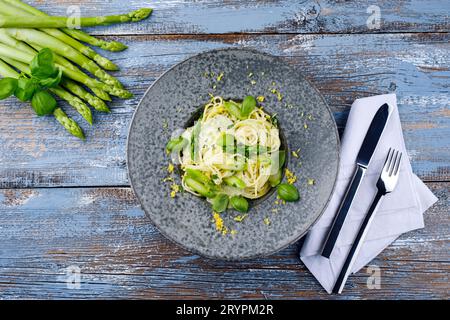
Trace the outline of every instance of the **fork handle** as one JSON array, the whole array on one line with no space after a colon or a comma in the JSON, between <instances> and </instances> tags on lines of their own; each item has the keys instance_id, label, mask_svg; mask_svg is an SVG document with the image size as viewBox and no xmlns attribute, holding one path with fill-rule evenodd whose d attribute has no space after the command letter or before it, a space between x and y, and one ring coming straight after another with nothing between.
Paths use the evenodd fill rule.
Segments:
<instances>
[{"instance_id":1,"label":"fork handle","mask_svg":"<svg viewBox=\"0 0 450 320\"><path fill-rule=\"evenodd\" d=\"M384 193L378 190L378 191L363 221L357 234L347 257L336 281L335 285L333 289L333 293L341 293L348 277L351 272L352 268L357 256L366 236L375 213L377 209L381 199L384 195Z\"/></svg>"}]
</instances>

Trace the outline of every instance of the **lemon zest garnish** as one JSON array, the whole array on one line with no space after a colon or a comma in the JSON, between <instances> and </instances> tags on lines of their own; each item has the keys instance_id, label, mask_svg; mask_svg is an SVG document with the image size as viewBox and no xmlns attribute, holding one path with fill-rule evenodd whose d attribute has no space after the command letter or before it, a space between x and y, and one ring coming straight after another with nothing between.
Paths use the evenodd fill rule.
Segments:
<instances>
[{"instance_id":1,"label":"lemon zest garnish","mask_svg":"<svg viewBox=\"0 0 450 320\"><path fill-rule=\"evenodd\" d=\"M215 212L213 212L213 218L215 223L216 229L216 230L220 232L222 231L224 227L223 223L223 219L220 217L219 213Z\"/></svg>"},{"instance_id":2,"label":"lemon zest garnish","mask_svg":"<svg viewBox=\"0 0 450 320\"><path fill-rule=\"evenodd\" d=\"M307 179L307 184L310 185L314 185L315 184L315 180L310 178Z\"/></svg>"},{"instance_id":3,"label":"lemon zest garnish","mask_svg":"<svg viewBox=\"0 0 450 320\"><path fill-rule=\"evenodd\" d=\"M167 170L169 173L173 173L174 169L174 167L172 163L169 163L168 168L167 166Z\"/></svg>"},{"instance_id":4,"label":"lemon zest garnish","mask_svg":"<svg viewBox=\"0 0 450 320\"><path fill-rule=\"evenodd\" d=\"M261 95L257 97L257 101L261 103L264 102L265 98L265 97Z\"/></svg>"},{"instance_id":5,"label":"lemon zest garnish","mask_svg":"<svg viewBox=\"0 0 450 320\"><path fill-rule=\"evenodd\" d=\"M230 234L233 235L237 234L237 230L234 230L234 229L230 231Z\"/></svg>"},{"instance_id":6,"label":"lemon zest garnish","mask_svg":"<svg viewBox=\"0 0 450 320\"><path fill-rule=\"evenodd\" d=\"M171 186L171 192L170 194L171 198L175 198L176 194L180 191L180 186L175 183L174 182Z\"/></svg>"},{"instance_id":7,"label":"lemon zest garnish","mask_svg":"<svg viewBox=\"0 0 450 320\"><path fill-rule=\"evenodd\" d=\"M298 158L299 158L299 156L296 151L292 151L292 153L293 157Z\"/></svg>"},{"instance_id":8,"label":"lemon zest garnish","mask_svg":"<svg viewBox=\"0 0 450 320\"><path fill-rule=\"evenodd\" d=\"M217 80L219 83L222 79L224 75L224 73L222 72L218 75Z\"/></svg>"},{"instance_id":9,"label":"lemon zest garnish","mask_svg":"<svg viewBox=\"0 0 450 320\"><path fill-rule=\"evenodd\" d=\"M297 180L297 178L293 172L292 172L287 168L286 167L285 172L286 178L288 183L291 184L295 183Z\"/></svg>"},{"instance_id":10,"label":"lemon zest garnish","mask_svg":"<svg viewBox=\"0 0 450 320\"><path fill-rule=\"evenodd\" d=\"M242 222L247 216L249 214L245 214L243 215L239 215L235 217L234 216L234 221L238 222Z\"/></svg>"},{"instance_id":11,"label":"lemon zest garnish","mask_svg":"<svg viewBox=\"0 0 450 320\"><path fill-rule=\"evenodd\" d=\"M270 219L266 217L267 218L263 218L265 219L263 220L266 225L270 225L271 224Z\"/></svg>"}]
</instances>

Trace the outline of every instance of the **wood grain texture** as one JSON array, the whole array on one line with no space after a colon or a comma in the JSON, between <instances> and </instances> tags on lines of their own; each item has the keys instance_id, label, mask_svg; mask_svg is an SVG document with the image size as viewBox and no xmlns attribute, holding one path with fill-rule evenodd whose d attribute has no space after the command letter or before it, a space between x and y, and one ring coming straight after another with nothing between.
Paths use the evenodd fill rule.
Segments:
<instances>
[{"instance_id":1,"label":"wood grain texture","mask_svg":"<svg viewBox=\"0 0 450 320\"><path fill-rule=\"evenodd\" d=\"M450 69L450 6L442 0L364 1L212 0L127 1L115 0L24 0L51 14L67 15L69 6L76 5L84 16L121 13L146 6L156 9L151 18L144 22L89 29L95 34L127 43L131 48L121 53L101 52L123 68L117 75L135 94L135 98L127 101L114 100L111 114L95 114L95 126L91 128L64 103L60 103L85 129L88 141L82 142L69 136L50 118L37 118L28 106L11 99L0 102L0 299L29 298L137 298L162 298L356 299L449 299L450 155L450 103L449 99ZM350 278L343 296L328 296L298 258L300 242L270 257L236 263L212 261L189 253L167 240L149 223L129 187L126 169L126 136L134 109L148 86L171 66L199 52L231 46L255 48L281 57L297 68L320 89L333 111L340 130L344 128L349 108L355 98L396 91L407 148L414 170L440 199L425 215L425 228L402 235L370 264L381 267L381 290L369 290L366 285L369 275L365 269ZM68 266L78 266L81 270L81 289L67 289L66 272ZM380 7L381 28L370 29L367 24L373 3Z\"/></svg>"},{"instance_id":2,"label":"wood grain texture","mask_svg":"<svg viewBox=\"0 0 450 320\"><path fill-rule=\"evenodd\" d=\"M278 0L257 1L222 0L188 1L177 0L163 1L133 1L111 0L106 2L99 0L60 0L56 1L24 0L52 15L66 15L74 12L67 9L77 4L83 16L93 16L126 12L145 6L155 8L150 20L134 24L119 25L90 29L91 32L98 34L177 34L246 33L367 33L390 32L441 32L450 30L450 6L444 1L437 0L375 1L366 0L360 1L304 0L300 1ZM380 11L381 23L379 28L369 29L370 23L373 12L372 5L377 5Z\"/></svg>"},{"instance_id":3,"label":"wood grain texture","mask_svg":"<svg viewBox=\"0 0 450 320\"><path fill-rule=\"evenodd\" d=\"M361 299L450 298L448 289L450 224L448 209L450 205L450 183L433 183L428 185L440 200L425 215L426 228L404 234L370 264L381 268L381 290L369 290L366 286L369 275L365 269L350 278L343 296L328 296L298 259L298 243L268 258L233 263L208 260L189 253L165 239L148 221L129 188L68 188L19 190L11 189L0 190L0 296L5 299L24 297L36 298L209 298L306 299L310 298ZM78 266L81 270L81 289L68 289L66 285L66 268L70 266Z\"/></svg>"},{"instance_id":4,"label":"wood grain texture","mask_svg":"<svg viewBox=\"0 0 450 320\"><path fill-rule=\"evenodd\" d=\"M432 34L360 35L230 35L208 36L131 36L118 38L131 46L129 50L119 53L108 53L108 57L121 66L122 70L116 74L135 94L135 98L127 101L114 100L111 114L95 114L95 125L91 128L72 110L62 103L68 113L80 123L87 133L87 141L83 142L71 137L50 118L37 118L29 107L12 99L0 101L0 188L79 186L128 186L126 167L126 136L133 112L148 86L168 68L188 57L205 50L235 46L255 48L285 58L287 62L296 67L319 88L334 112L340 130L344 127L349 107L355 98L396 91L407 148L415 172L423 179L430 181L444 181L450 179L450 147L447 139L440 138L450 136L449 81L450 50L449 34Z\"/></svg>"}]
</instances>

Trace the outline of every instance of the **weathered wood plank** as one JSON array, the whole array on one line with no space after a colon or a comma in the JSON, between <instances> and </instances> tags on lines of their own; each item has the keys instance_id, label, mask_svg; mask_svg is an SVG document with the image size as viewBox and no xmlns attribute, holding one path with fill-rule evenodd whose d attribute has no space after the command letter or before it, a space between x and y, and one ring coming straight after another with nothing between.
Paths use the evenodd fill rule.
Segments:
<instances>
[{"instance_id":1,"label":"weathered wood plank","mask_svg":"<svg viewBox=\"0 0 450 320\"><path fill-rule=\"evenodd\" d=\"M95 114L95 126L89 128L83 120L64 104L68 112L87 130L87 142L81 142L69 136L50 118L37 118L30 108L12 99L0 101L0 188L71 186L128 186L126 167L126 135L134 109L148 86L163 72L178 62L201 51L232 46L255 48L276 55L283 56L288 62L297 67L320 89L334 112L339 128L343 128L351 102L358 97L393 91L397 93L406 142L414 170L421 178L431 181L450 180L450 147L446 138L450 135L449 83L450 47L450 34L401 34L395 35L263 35L191 36L140 36L119 38L130 45L129 51L107 55L123 68L117 75L135 94L135 98L127 101L114 101L111 114Z\"/></svg>"},{"instance_id":2,"label":"weathered wood plank","mask_svg":"<svg viewBox=\"0 0 450 320\"><path fill-rule=\"evenodd\" d=\"M226 1L216 0L196 1L192 0L188 1L175 0L169 1L130 1L112 0L108 1L94 0L73 0L55 1L27 0L27 2L51 14L66 15L69 6L78 5L83 16L89 16L103 14L114 14L130 11L146 5L155 9L150 20L135 24L130 24L91 29L90 31L99 34L157 34L244 33L356 33L391 32L438 32L450 30L450 7L445 1L435 0L422 1L412 0L398 2L386 1L344 1L318 0L291 1L287 0L275 1L240 1L236 0ZM370 29L374 10L372 6L378 5L381 21L379 28Z\"/></svg>"},{"instance_id":3,"label":"weathered wood plank","mask_svg":"<svg viewBox=\"0 0 450 320\"><path fill-rule=\"evenodd\" d=\"M297 258L299 243L269 257L241 262L222 262L205 259L185 251L162 237L145 216L129 188L48 188L44 189L9 189L0 191L0 298L173 298L280 298L297 299L329 297ZM426 228L403 235L371 263L381 268L381 290L369 290L366 286L369 275L366 269L351 277L344 295L330 297L334 299L363 298L397 299L414 298L435 298L448 299L450 262L448 255L450 238L449 229L450 183L434 183L429 185L440 201L425 214ZM70 266L78 266L81 270L81 289L68 289L66 283L66 268Z\"/></svg>"}]
</instances>

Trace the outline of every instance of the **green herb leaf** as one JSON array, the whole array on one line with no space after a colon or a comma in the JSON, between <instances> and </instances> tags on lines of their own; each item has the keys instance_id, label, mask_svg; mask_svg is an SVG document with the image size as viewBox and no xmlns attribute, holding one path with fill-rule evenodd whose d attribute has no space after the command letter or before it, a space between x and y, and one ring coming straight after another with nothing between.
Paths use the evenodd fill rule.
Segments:
<instances>
[{"instance_id":1,"label":"green herb leaf","mask_svg":"<svg viewBox=\"0 0 450 320\"><path fill-rule=\"evenodd\" d=\"M60 83L62 76L62 70L60 69L59 68L57 74L51 77L39 80L39 85L44 88L50 88L55 87Z\"/></svg>"},{"instance_id":2,"label":"green herb leaf","mask_svg":"<svg viewBox=\"0 0 450 320\"><path fill-rule=\"evenodd\" d=\"M17 87L14 93L14 94L17 98L23 102L30 101L32 98L35 92L38 88L38 85L35 80L27 78L19 78L17 83Z\"/></svg>"},{"instance_id":3,"label":"green herb leaf","mask_svg":"<svg viewBox=\"0 0 450 320\"><path fill-rule=\"evenodd\" d=\"M228 205L229 199L227 195L222 194L218 194L217 196L213 198L212 203L212 207L214 211L218 212L222 212L226 210Z\"/></svg>"},{"instance_id":4,"label":"green herb leaf","mask_svg":"<svg viewBox=\"0 0 450 320\"><path fill-rule=\"evenodd\" d=\"M34 94L31 103L34 110L38 116L42 116L50 114L52 114L56 107L57 107L57 103L55 99L51 94L46 91L39 91Z\"/></svg>"},{"instance_id":5,"label":"green herb leaf","mask_svg":"<svg viewBox=\"0 0 450 320\"><path fill-rule=\"evenodd\" d=\"M33 59L30 65L31 71L32 76L36 78L41 80L55 77L59 72L57 67L55 66L53 58L53 53L49 48L45 48L40 50Z\"/></svg>"},{"instance_id":6,"label":"green herb leaf","mask_svg":"<svg viewBox=\"0 0 450 320\"><path fill-rule=\"evenodd\" d=\"M241 113L242 117L247 118L250 114L256 107L257 103L255 98L252 96L248 96L246 97L245 97L242 104Z\"/></svg>"},{"instance_id":7,"label":"green herb leaf","mask_svg":"<svg viewBox=\"0 0 450 320\"><path fill-rule=\"evenodd\" d=\"M285 162L286 158L286 151L284 150L279 150L278 153L279 157L278 162L279 160L279 168L282 168Z\"/></svg>"},{"instance_id":8,"label":"green herb leaf","mask_svg":"<svg viewBox=\"0 0 450 320\"><path fill-rule=\"evenodd\" d=\"M244 197L240 196L234 196L230 198L230 203L233 208L238 211L244 213L248 211L248 202Z\"/></svg>"},{"instance_id":9,"label":"green herb leaf","mask_svg":"<svg viewBox=\"0 0 450 320\"><path fill-rule=\"evenodd\" d=\"M11 78L4 78L0 80L0 100L1 100L5 99L14 94L15 91L18 85L18 83L17 79Z\"/></svg>"},{"instance_id":10,"label":"green herb leaf","mask_svg":"<svg viewBox=\"0 0 450 320\"><path fill-rule=\"evenodd\" d=\"M241 106L231 101L224 101L224 106L228 113L233 116L240 120L244 120L245 119L241 114Z\"/></svg>"},{"instance_id":11,"label":"green herb leaf","mask_svg":"<svg viewBox=\"0 0 450 320\"><path fill-rule=\"evenodd\" d=\"M283 183L278 185L277 189L277 193L280 198L284 200L289 202L296 201L299 199L299 194L297 189L295 186L285 183Z\"/></svg>"},{"instance_id":12,"label":"green herb leaf","mask_svg":"<svg viewBox=\"0 0 450 320\"><path fill-rule=\"evenodd\" d=\"M281 182L282 178L282 172L280 168L276 173L270 176L269 177L269 182L272 187L274 187L276 186Z\"/></svg>"}]
</instances>

